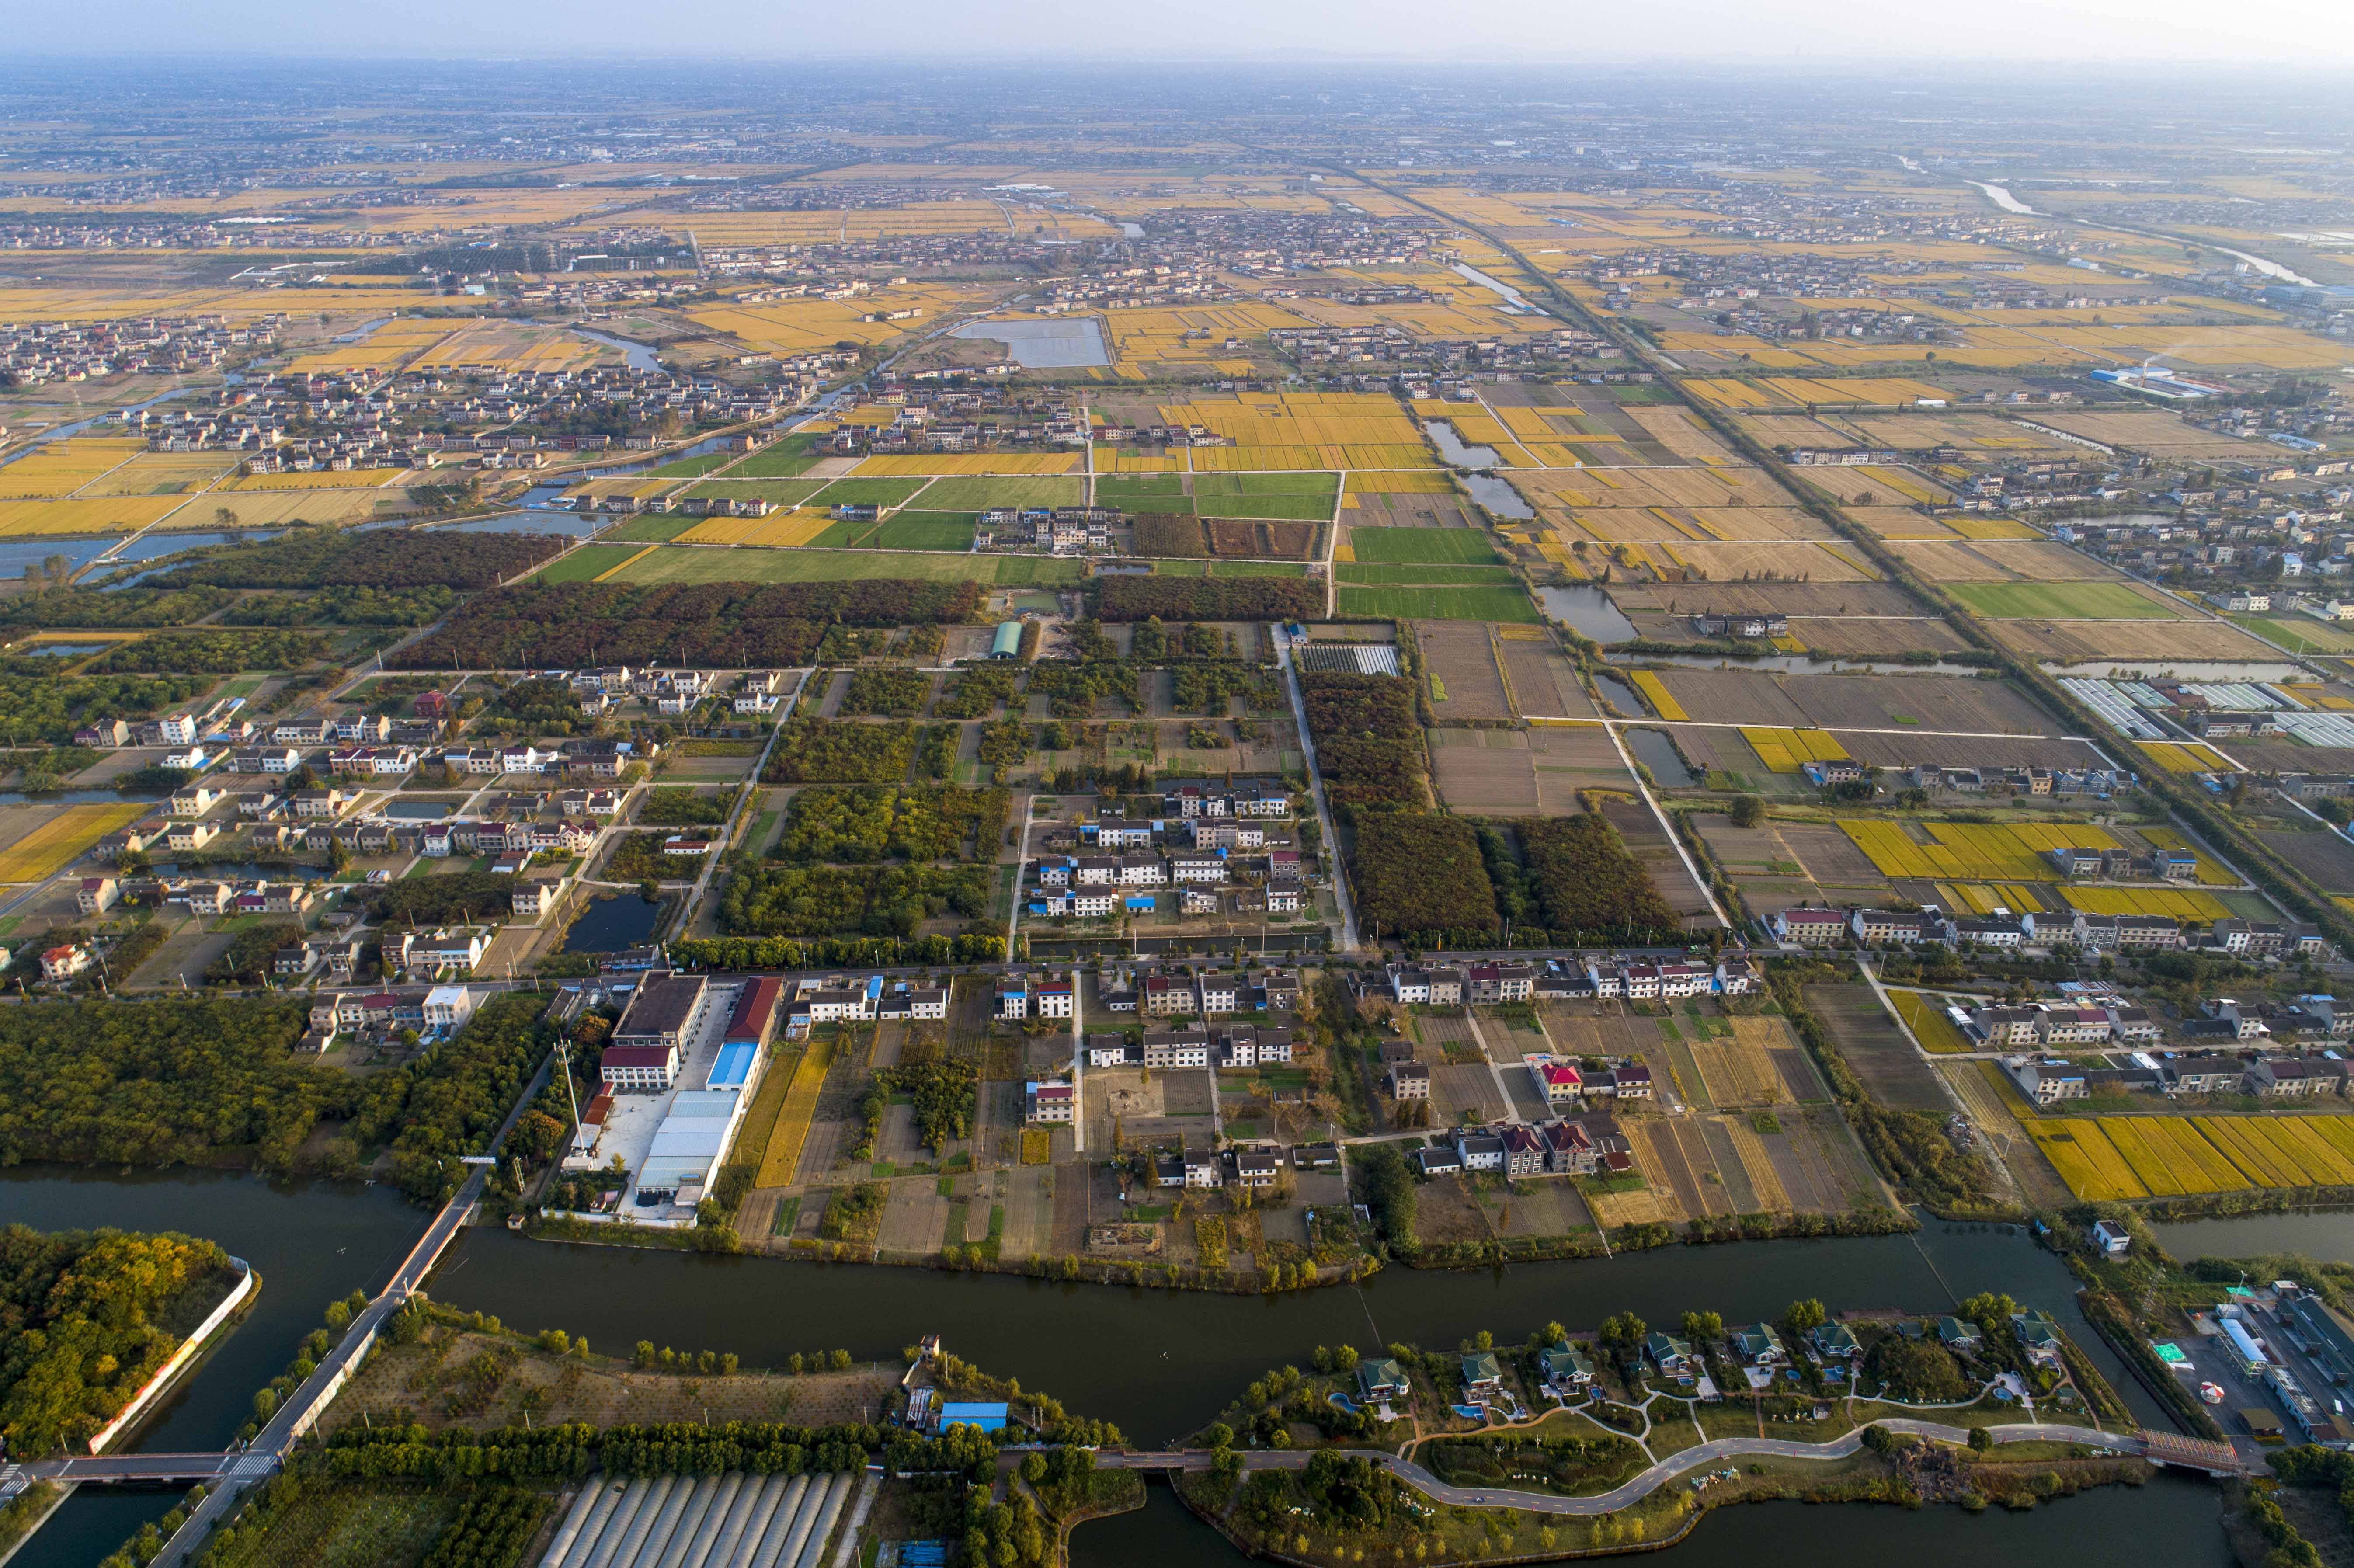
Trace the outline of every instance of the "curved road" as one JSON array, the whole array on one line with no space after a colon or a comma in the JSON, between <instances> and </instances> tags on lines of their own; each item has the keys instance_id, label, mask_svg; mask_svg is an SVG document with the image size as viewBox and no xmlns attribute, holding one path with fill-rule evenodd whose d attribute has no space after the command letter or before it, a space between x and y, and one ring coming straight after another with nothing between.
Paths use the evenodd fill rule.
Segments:
<instances>
[{"instance_id":1,"label":"curved road","mask_svg":"<svg viewBox=\"0 0 2354 1568\"><path fill-rule=\"evenodd\" d=\"M1649 1467L1606 1493L1575 1498L1508 1489L1458 1488L1443 1482L1419 1465L1381 1451L1344 1450L1350 1457L1366 1458L1435 1500L1456 1506L1507 1507L1533 1512L1572 1516L1597 1516L1623 1509L1685 1473L1747 1455L1826 1461L1849 1457L1863 1446L1861 1427L1830 1442L1817 1444L1747 1436L1712 1440L1679 1452ZM2140 1434L2112 1434L2076 1426L2024 1423L1988 1427L1998 1441L2067 1442L2137 1456L2145 1450ZM1208 1452L1189 1450L1132 1455L1098 1454L1097 1464L1105 1467L1147 1469L1207 1469ZM1889 1418L1874 1423L1889 1431L1955 1443L1967 1442L1968 1429L1905 1418ZM1251 1451L1241 1455L1245 1469L1303 1469L1314 1450Z\"/></svg>"}]
</instances>

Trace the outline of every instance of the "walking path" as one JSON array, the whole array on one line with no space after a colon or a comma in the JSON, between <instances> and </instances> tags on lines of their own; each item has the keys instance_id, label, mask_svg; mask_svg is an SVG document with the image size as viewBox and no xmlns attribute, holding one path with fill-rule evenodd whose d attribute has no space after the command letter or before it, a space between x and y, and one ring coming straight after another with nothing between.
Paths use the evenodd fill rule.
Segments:
<instances>
[{"instance_id":1,"label":"walking path","mask_svg":"<svg viewBox=\"0 0 2354 1568\"><path fill-rule=\"evenodd\" d=\"M1461 1488L1448 1485L1419 1465L1384 1451L1346 1450L1350 1457L1365 1458L1436 1501L1454 1506L1490 1506L1565 1516L1593 1517L1620 1510L1688 1472L1725 1460L1755 1456L1824 1461L1846 1457L1863 1446L1862 1427L1827 1443L1816 1443L1746 1436L1708 1441L1659 1460L1608 1492L1575 1498L1509 1489ZM2059 1442L2139 1456L2147 1450L2142 1434L2111 1434L2073 1425L2022 1423L1988 1427L1997 1442ZM1112 1468L1207 1470L1211 1462L1207 1451L1189 1450L1142 1454L1101 1454L1097 1464ZM1967 1443L1969 1429L1906 1418L1886 1418L1873 1423L1887 1431L1956 1444ZM1245 1470L1304 1469L1313 1450L1249 1451L1239 1456Z\"/></svg>"}]
</instances>

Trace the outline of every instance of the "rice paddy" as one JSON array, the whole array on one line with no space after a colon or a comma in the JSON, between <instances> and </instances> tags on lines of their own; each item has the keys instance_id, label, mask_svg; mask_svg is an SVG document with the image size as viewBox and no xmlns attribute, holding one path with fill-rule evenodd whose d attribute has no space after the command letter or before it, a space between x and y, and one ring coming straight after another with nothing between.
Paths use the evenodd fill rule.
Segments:
<instances>
[{"instance_id":1,"label":"rice paddy","mask_svg":"<svg viewBox=\"0 0 2354 1568\"><path fill-rule=\"evenodd\" d=\"M1836 738L1822 729L1756 728L1744 726L1741 733L1771 772L1796 773L1808 762L1846 760L1850 756Z\"/></svg>"},{"instance_id":2,"label":"rice paddy","mask_svg":"<svg viewBox=\"0 0 2354 1568\"><path fill-rule=\"evenodd\" d=\"M2218 897L2198 890L2165 887L2125 888L2064 886L2059 891L2070 907L2088 914L2108 916L2157 916L2201 924L2231 916L2233 911Z\"/></svg>"},{"instance_id":3,"label":"rice paddy","mask_svg":"<svg viewBox=\"0 0 2354 1568\"><path fill-rule=\"evenodd\" d=\"M2330 1116L2030 1118L2025 1128L2078 1199L2098 1202L2212 1192L2255 1187L2338 1186L2354 1184L2354 1118Z\"/></svg>"},{"instance_id":4,"label":"rice paddy","mask_svg":"<svg viewBox=\"0 0 2354 1568\"><path fill-rule=\"evenodd\" d=\"M146 804L80 804L67 807L0 852L0 883L17 884L40 882L60 871L107 833L119 830L154 809Z\"/></svg>"},{"instance_id":5,"label":"rice paddy","mask_svg":"<svg viewBox=\"0 0 2354 1568\"><path fill-rule=\"evenodd\" d=\"M2006 826L1941 822L1917 824L1929 838L1928 843L1914 839L1903 822L1841 819L1838 825L1882 874L1890 877L1957 881L2049 882L2060 879L2057 868L2041 857L2044 851L2061 848L2117 849L2126 847L2104 828L2076 824L2026 824Z\"/></svg>"}]
</instances>

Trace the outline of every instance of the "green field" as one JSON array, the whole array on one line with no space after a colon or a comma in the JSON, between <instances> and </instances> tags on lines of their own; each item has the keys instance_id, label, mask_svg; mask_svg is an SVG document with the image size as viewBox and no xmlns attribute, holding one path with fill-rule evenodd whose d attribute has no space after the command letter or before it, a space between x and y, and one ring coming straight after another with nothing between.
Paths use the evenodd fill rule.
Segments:
<instances>
[{"instance_id":1,"label":"green field","mask_svg":"<svg viewBox=\"0 0 2354 1568\"><path fill-rule=\"evenodd\" d=\"M1352 527L1346 539L1357 561L1377 563L1437 563L1465 565L1495 565L1500 562L1484 532L1474 528Z\"/></svg>"},{"instance_id":2,"label":"green field","mask_svg":"<svg viewBox=\"0 0 2354 1568\"><path fill-rule=\"evenodd\" d=\"M1527 593L1519 588L1498 585L1472 587L1372 587L1343 585L1337 589L1337 609L1341 615L1370 618L1536 623L1542 619Z\"/></svg>"},{"instance_id":3,"label":"green field","mask_svg":"<svg viewBox=\"0 0 2354 1568\"><path fill-rule=\"evenodd\" d=\"M670 461L647 471L647 478L688 478L700 477L732 461L741 454L734 451L722 450Z\"/></svg>"},{"instance_id":4,"label":"green field","mask_svg":"<svg viewBox=\"0 0 2354 1568\"><path fill-rule=\"evenodd\" d=\"M1515 580L1510 567L1500 566L1441 565L1379 562L1366 563L1337 563L1337 580L1342 583L1374 584L1424 584L1466 586L1493 583L1508 584Z\"/></svg>"},{"instance_id":5,"label":"green field","mask_svg":"<svg viewBox=\"0 0 2354 1568\"><path fill-rule=\"evenodd\" d=\"M841 550L811 546L792 549L742 548L738 549L662 548L644 556L614 580L631 583L741 581L760 582L851 580L864 578L971 579L1002 586L1064 585L1082 581L1087 573L1084 561L1041 556Z\"/></svg>"},{"instance_id":6,"label":"green field","mask_svg":"<svg viewBox=\"0 0 2354 1568\"><path fill-rule=\"evenodd\" d=\"M828 507L843 503L873 504L887 508L903 505L931 482L920 477L841 478L824 486L812 500L811 504Z\"/></svg>"},{"instance_id":7,"label":"green field","mask_svg":"<svg viewBox=\"0 0 2354 1568\"><path fill-rule=\"evenodd\" d=\"M1193 577L1285 577L1305 576L1307 568L1302 563L1255 560L1161 560L1154 563L1154 575Z\"/></svg>"},{"instance_id":8,"label":"green field","mask_svg":"<svg viewBox=\"0 0 2354 1568\"><path fill-rule=\"evenodd\" d=\"M652 514L637 516L602 534L601 539L610 542L666 543L695 525L702 519L680 514Z\"/></svg>"},{"instance_id":9,"label":"green field","mask_svg":"<svg viewBox=\"0 0 2354 1568\"><path fill-rule=\"evenodd\" d=\"M872 520L856 521L839 520L832 523L809 542L811 547L849 547L858 546L870 535L877 532L881 524Z\"/></svg>"},{"instance_id":10,"label":"green field","mask_svg":"<svg viewBox=\"0 0 2354 1568\"><path fill-rule=\"evenodd\" d=\"M1329 502L1338 490L1339 475L1327 470L1276 472L1223 472L1193 474L1192 493L1197 497L1228 496L1321 495Z\"/></svg>"},{"instance_id":11,"label":"green field","mask_svg":"<svg viewBox=\"0 0 2354 1568\"><path fill-rule=\"evenodd\" d=\"M865 548L939 551L970 550L975 532L975 514L941 512L910 512L898 513L862 542Z\"/></svg>"},{"instance_id":12,"label":"green field","mask_svg":"<svg viewBox=\"0 0 2354 1568\"><path fill-rule=\"evenodd\" d=\"M991 477L981 476L952 476L937 479L922 497L928 509L948 512L976 511L1002 507L1021 508L1083 505L1085 500L1086 480L1079 476Z\"/></svg>"},{"instance_id":13,"label":"green field","mask_svg":"<svg viewBox=\"0 0 2354 1568\"><path fill-rule=\"evenodd\" d=\"M1320 497L1305 495L1245 496L1219 496L1196 499L1193 506L1202 517L1322 521L1331 517L1335 499L1329 494Z\"/></svg>"},{"instance_id":14,"label":"green field","mask_svg":"<svg viewBox=\"0 0 2354 1568\"><path fill-rule=\"evenodd\" d=\"M764 499L778 506L798 505L824 487L828 482L822 480L790 480L744 481L732 477L699 482L685 493L689 498L703 499L743 500Z\"/></svg>"},{"instance_id":15,"label":"green field","mask_svg":"<svg viewBox=\"0 0 2354 1568\"><path fill-rule=\"evenodd\" d=\"M1164 511L1186 509L1185 474L1099 475L1095 489L1099 503L1119 505L1130 510Z\"/></svg>"},{"instance_id":16,"label":"green field","mask_svg":"<svg viewBox=\"0 0 2354 1568\"><path fill-rule=\"evenodd\" d=\"M2257 635L2298 652L2354 653L2354 630L2335 624L2302 618L2279 618L2234 615L2229 619Z\"/></svg>"},{"instance_id":17,"label":"green field","mask_svg":"<svg viewBox=\"0 0 2354 1568\"><path fill-rule=\"evenodd\" d=\"M822 460L809 450L813 438L793 435L751 455L729 471L731 477L750 478L797 477Z\"/></svg>"},{"instance_id":18,"label":"green field","mask_svg":"<svg viewBox=\"0 0 2354 1568\"><path fill-rule=\"evenodd\" d=\"M591 580L637 553L643 546L629 544L600 544L578 547L541 570L535 579L542 582L572 582Z\"/></svg>"},{"instance_id":19,"label":"green field","mask_svg":"<svg viewBox=\"0 0 2354 1568\"><path fill-rule=\"evenodd\" d=\"M2180 612L2126 582L2084 582L1950 583L1944 585L1948 593L1976 612L1995 619L2104 620L2147 620L2181 619Z\"/></svg>"}]
</instances>

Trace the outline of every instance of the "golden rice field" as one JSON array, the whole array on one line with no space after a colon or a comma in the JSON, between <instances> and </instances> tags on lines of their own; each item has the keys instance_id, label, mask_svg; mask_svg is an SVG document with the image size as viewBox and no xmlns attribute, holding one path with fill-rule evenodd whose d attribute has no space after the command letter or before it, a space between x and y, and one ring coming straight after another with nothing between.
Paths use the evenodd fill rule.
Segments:
<instances>
[{"instance_id":1,"label":"golden rice field","mask_svg":"<svg viewBox=\"0 0 2354 1568\"><path fill-rule=\"evenodd\" d=\"M1740 732L1770 770L1779 773L1795 773L1807 762L1843 760L1850 756L1834 736L1822 730L1744 726Z\"/></svg>"},{"instance_id":2,"label":"golden rice field","mask_svg":"<svg viewBox=\"0 0 2354 1568\"><path fill-rule=\"evenodd\" d=\"M1943 998L1916 991L1897 990L1889 991L1890 1001L1924 1048L1934 1053L1959 1053L1972 1048L1946 1015Z\"/></svg>"},{"instance_id":3,"label":"golden rice field","mask_svg":"<svg viewBox=\"0 0 2354 1568\"><path fill-rule=\"evenodd\" d=\"M814 1115L819 1091L823 1084L832 1052L831 1042L812 1041L795 1065L784 1103L769 1133L756 1186L770 1187L789 1184L792 1180Z\"/></svg>"},{"instance_id":4,"label":"golden rice field","mask_svg":"<svg viewBox=\"0 0 2354 1568\"><path fill-rule=\"evenodd\" d=\"M1689 715L1669 690L1659 676L1647 670L1630 673L1628 679L1651 705L1659 717L1674 721L1687 720Z\"/></svg>"},{"instance_id":5,"label":"golden rice field","mask_svg":"<svg viewBox=\"0 0 2354 1568\"><path fill-rule=\"evenodd\" d=\"M2049 882L2060 879L2058 871L2041 856L2045 850L2070 847L2105 849L2125 847L2104 828L2082 824L2000 826L1941 822L1921 824L1934 842L1925 844L1913 839L1901 822L1845 819L1838 824L1887 876L1963 881Z\"/></svg>"},{"instance_id":6,"label":"golden rice field","mask_svg":"<svg viewBox=\"0 0 2354 1568\"><path fill-rule=\"evenodd\" d=\"M124 496L41 501L0 501L0 536L28 536L96 534L135 530L154 525L189 502L186 496ZM196 515L210 518L209 511Z\"/></svg>"},{"instance_id":7,"label":"golden rice field","mask_svg":"<svg viewBox=\"0 0 2354 1568\"><path fill-rule=\"evenodd\" d=\"M1983 916L2003 911L2014 913L2042 909L2041 901L2034 886L2017 883L1988 885L1967 883L1952 884L1941 882L1935 885L1946 907Z\"/></svg>"},{"instance_id":8,"label":"golden rice field","mask_svg":"<svg viewBox=\"0 0 2354 1568\"><path fill-rule=\"evenodd\" d=\"M835 522L828 509L802 507L777 513L759 518L710 518L695 524L680 536L681 542L788 547L809 545Z\"/></svg>"},{"instance_id":9,"label":"golden rice field","mask_svg":"<svg viewBox=\"0 0 2354 1568\"><path fill-rule=\"evenodd\" d=\"M217 488L225 491L252 492L287 490L380 488L404 476L408 469L380 469L321 470L255 474L228 480Z\"/></svg>"},{"instance_id":10,"label":"golden rice field","mask_svg":"<svg viewBox=\"0 0 2354 1568\"><path fill-rule=\"evenodd\" d=\"M2025 1128L2075 1194L2085 1201L2113 1201L2219 1192L2248 1188L2354 1185L2354 1118L2332 1116L2137 1117L2027 1118Z\"/></svg>"},{"instance_id":11,"label":"golden rice field","mask_svg":"<svg viewBox=\"0 0 2354 1568\"><path fill-rule=\"evenodd\" d=\"M2241 885L2240 880L2212 860L2175 830L2160 827L2151 827L2139 830L2141 836L2157 849L2191 853L2197 857L2197 879L2201 885L2233 887Z\"/></svg>"},{"instance_id":12,"label":"golden rice field","mask_svg":"<svg viewBox=\"0 0 2354 1568\"><path fill-rule=\"evenodd\" d=\"M1083 460L1078 453L1039 453L897 455L871 456L862 461L851 471L857 476L1060 475L1078 471Z\"/></svg>"},{"instance_id":13,"label":"golden rice field","mask_svg":"<svg viewBox=\"0 0 2354 1568\"><path fill-rule=\"evenodd\" d=\"M2228 760L2205 742L2191 743L2137 741L2135 746L2165 771L2175 774L2234 771Z\"/></svg>"},{"instance_id":14,"label":"golden rice field","mask_svg":"<svg viewBox=\"0 0 2354 1568\"><path fill-rule=\"evenodd\" d=\"M2038 537L2037 532L2026 524L2010 519L1990 518L1978 519L1954 518L1946 525L1960 537L1974 540L2025 539Z\"/></svg>"},{"instance_id":15,"label":"golden rice field","mask_svg":"<svg viewBox=\"0 0 2354 1568\"><path fill-rule=\"evenodd\" d=\"M2070 907L2089 914L2116 916L2161 916L2185 921L2208 922L2230 916L2232 910L2214 895L2193 889L2164 887L2133 888L2082 887L2069 885L2059 890Z\"/></svg>"},{"instance_id":16,"label":"golden rice field","mask_svg":"<svg viewBox=\"0 0 2354 1568\"><path fill-rule=\"evenodd\" d=\"M77 493L78 498L150 494L166 486L178 486L183 492L202 490L234 470L238 460L232 453L216 452L144 452L136 454L116 468L84 485Z\"/></svg>"},{"instance_id":17,"label":"golden rice field","mask_svg":"<svg viewBox=\"0 0 2354 1568\"><path fill-rule=\"evenodd\" d=\"M287 368L297 371L387 370L403 366L408 360L453 335L453 327L444 321L395 320L382 324L357 344L329 343L291 359Z\"/></svg>"},{"instance_id":18,"label":"golden rice field","mask_svg":"<svg viewBox=\"0 0 2354 1568\"><path fill-rule=\"evenodd\" d=\"M1346 475L1344 492L1351 494L1365 493L1453 495L1457 493L1451 476L1445 471L1421 470L1395 471L1352 471Z\"/></svg>"},{"instance_id":19,"label":"golden rice field","mask_svg":"<svg viewBox=\"0 0 2354 1568\"><path fill-rule=\"evenodd\" d=\"M52 498L69 495L144 450L145 442L140 439L69 439L48 442L0 468L0 498Z\"/></svg>"},{"instance_id":20,"label":"golden rice field","mask_svg":"<svg viewBox=\"0 0 2354 1568\"><path fill-rule=\"evenodd\" d=\"M140 803L69 805L0 853L0 883L23 884L46 880L79 857L101 837L122 828L153 810Z\"/></svg>"},{"instance_id":21,"label":"golden rice field","mask_svg":"<svg viewBox=\"0 0 2354 1568\"><path fill-rule=\"evenodd\" d=\"M1875 377L1848 381L1774 376L1750 381L1729 379L1697 379L1681 382L1682 389L1700 400L1724 409L1886 405L1906 406L1922 397L1943 399L1950 396L1946 391L1928 384L1898 377Z\"/></svg>"}]
</instances>

